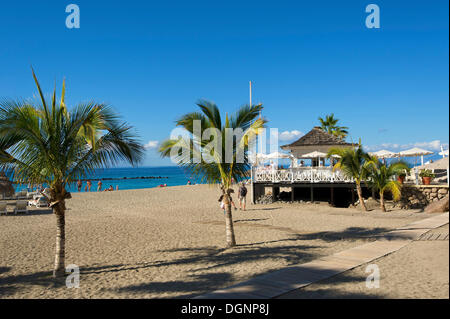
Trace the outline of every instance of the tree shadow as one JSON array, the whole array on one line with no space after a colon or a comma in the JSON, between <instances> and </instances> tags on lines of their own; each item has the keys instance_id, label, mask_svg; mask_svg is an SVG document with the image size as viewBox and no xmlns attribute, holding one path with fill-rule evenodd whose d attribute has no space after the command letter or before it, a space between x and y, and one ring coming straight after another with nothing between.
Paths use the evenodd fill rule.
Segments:
<instances>
[{"instance_id":1,"label":"tree shadow","mask_svg":"<svg viewBox=\"0 0 450 319\"><path fill-rule=\"evenodd\" d=\"M370 289L365 286L366 276L359 276L342 273L335 276L316 282L312 284L286 293L274 298L277 299L378 299L387 297L380 293L380 288L374 288ZM366 292L361 291L344 291L345 287L339 288L339 284L352 285L363 285Z\"/></svg>"},{"instance_id":2,"label":"tree shadow","mask_svg":"<svg viewBox=\"0 0 450 319\"><path fill-rule=\"evenodd\" d=\"M339 240L353 240L368 239L372 239L385 233L392 230L392 229L380 227L373 228L357 227L349 227L341 231L326 231L303 234L297 233L296 232L295 237L298 240L315 240L319 239L328 242Z\"/></svg>"},{"instance_id":3,"label":"tree shadow","mask_svg":"<svg viewBox=\"0 0 450 319\"><path fill-rule=\"evenodd\" d=\"M30 286L41 286L47 288L54 288L65 287L65 278L53 279L51 271L42 271L29 274L25 274L4 276L0 276L0 296L6 296L22 289L26 290ZM24 284L26 287L19 286ZM12 269L9 267L8 271ZM1 268L7 268L6 266Z\"/></svg>"},{"instance_id":4,"label":"tree shadow","mask_svg":"<svg viewBox=\"0 0 450 319\"><path fill-rule=\"evenodd\" d=\"M192 280L183 281L177 280L173 281L161 282L156 281L154 282L149 282L110 290L120 293L167 293L173 292L182 293L173 298L189 299L194 297L211 291L217 289L218 285L231 281L233 278L232 274L227 272L222 272L218 273L212 273L188 276Z\"/></svg>"}]
</instances>

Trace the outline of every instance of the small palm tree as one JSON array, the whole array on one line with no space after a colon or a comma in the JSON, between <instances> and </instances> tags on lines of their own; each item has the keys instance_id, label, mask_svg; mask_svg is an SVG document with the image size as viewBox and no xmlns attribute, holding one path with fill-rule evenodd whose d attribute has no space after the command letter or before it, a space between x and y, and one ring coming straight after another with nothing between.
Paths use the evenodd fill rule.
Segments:
<instances>
[{"instance_id":1,"label":"small palm tree","mask_svg":"<svg viewBox=\"0 0 450 319\"><path fill-rule=\"evenodd\" d=\"M343 140L347 136L348 132L348 127L342 126L338 126L339 119L335 118L333 113L325 116L325 119L321 117L318 118L321 124L321 128L325 131Z\"/></svg>"},{"instance_id":2,"label":"small palm tree","mask_svg":"<svg viewBox=\"0 0 450 319\"><path fill-rule=\"evenodd\" d=\"M123 161L127 161L134 165L142 158L143 148L131 132L131 127L120 121L107 105L93 103L81 104L69 111L65 104L65 82L63 86L61 100L57 102L55 90L49 105L44 96L33 70L33 75L40 97L40 102L14 101L8 101L0 102L0 145L7 145L7 149L0 152L0 169L9 170L17 180L30 182L34 184L45 184L49 186L48 200L57 220L56 249L53 277L65 276L65 201L72 197L66 188L69 184L91 173L97 168L108 166Z\"/></svg>"},{"instance_id":3,"label":"small palm tree","mask_svg":"<svg viewBox=\"0 0 450 319\"><path fill-rule=\"evenodd\" d=\"M232 217L230 195L233 191L231 185L233 180L238 182L249 177L248 149L249 145L255 138L259 129L264 127L266 120L257 117L262 109L262 105L246 105L241 107L234 116L226 116L223 124L219 109L214 103L202 100L197 103L201 111L189 113L183 116L176 122L176 126L183 128L188 133L184 136L170 139L163 142L158 150L163 157L170 157L178 165L196 174L209 184L221 184L222 196L225 207L226 235L227 247L236 246ZM231 143L226 142L228 134L233 131L240 131L241 133L231 138Z\"/></svg>"},{"instance_id":4,"label":"small palm tree","mask_svg":"<svg viewBox=\"0 0 450 319\"><path fill-rule=\"evenodd\" d=\"M386 212L384 197L385 192L389 191L392 195L394 200L399 200L401 196L401 189L402 185L397 181L394 178L400 174L410 170L406 162L402 161L395 162L389 165L384 164L375 157L371 157L369 161L367 161L366 168L368 172L367 181L369 186L372 190L376 191L378 190L380 198L380 206L382 211Z\"/></svg>"},{"instance_id":5,"label":"small palm tree","mask_svg":"<svg viewBox=\"0 0 450 319\"><path fill-rule=\"evenodd\" d=\"M333 169L337 169L341 170L344 175L348 178L352 178L355 182L358 196L360 202L363 210L367 211L363 196L362 195L361 182L364 181L368 173L365 164L370 158L368 154L362 150L361 140L359 143L357 147L347 148L340 148L338 147L329 149L327 156L329 158L334 155L338 155L338 160Z\"/></svg>"}]
</instances>

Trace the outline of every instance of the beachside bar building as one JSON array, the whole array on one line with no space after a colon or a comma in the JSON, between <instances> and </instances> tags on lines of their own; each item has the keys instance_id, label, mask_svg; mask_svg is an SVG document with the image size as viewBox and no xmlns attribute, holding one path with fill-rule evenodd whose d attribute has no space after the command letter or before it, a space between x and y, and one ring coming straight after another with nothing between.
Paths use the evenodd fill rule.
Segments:
<instances>
[{"instance_id":1,"label":"beachside bar building","mask_svg":"<svg viewBox=\"0 0 450 319\"><path fill-rule=\"evenodd\" d=\"M348 205L350 200L354 201L355 196L354 192L355 184L353 180L347 178L338 170L333 170L331 165L325 167L325 157L330 148L337 147L352 147L352 144L344 141L330 134L318 127L314 127L311 131L296 141L290 144L281 146L282 149L290 152L289 156L292 164L289 168L283 168L271 166L256 166L252 168L252 202L254 203L260 196L264 195L267 188L272 188L272 195L274 199L280 194L280 188L289 188L291 200L300 199L307 200L313 202L316 200L328 201L334 206L337 194L341 199L346 197L348 202L342 205ZM305 166L297 163L307 159L311 160L311 166Z\"/></svg>"}]
</instances>

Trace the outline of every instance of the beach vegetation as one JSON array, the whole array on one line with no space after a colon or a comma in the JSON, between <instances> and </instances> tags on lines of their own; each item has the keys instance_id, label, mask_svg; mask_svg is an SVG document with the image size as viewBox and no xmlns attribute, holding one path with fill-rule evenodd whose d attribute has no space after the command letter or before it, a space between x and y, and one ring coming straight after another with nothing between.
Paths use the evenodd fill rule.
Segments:
<instances>
[{"instance_id":1,"label":"beach vegetation","mask_svg":"<svg viewBox=\"0 0 450 319\"><path fill-rule=\"evenodd\" d=\"M65 275L65 224L66 202L72 195L66 190L70 184L93 173L95 169L127 162L135 166L143 157L143 146L138 140L131 126L121 120L119 116L107 105L93 102L82 103L70 109L66 106L65 97L65 80L62 85L62 93L59 100L56 96L56 86L50 99L45 98L34 71L31 71L40 97L36 101L18 100L5 100L0 102L0 145L4 146L0 154L0 168L10 173L14 179L38 185L43 183L48 189L44 193L56 218L56 249L53 276L58 278Z\"/></svg>"},{"instance_id":2,"label":"beach vegetation","mask_svg":"<svg viewBox=\"0 0 450 319\"><path fill-rule=\"evenodd\" d=\"M399 181L395 180L395 176L399 176L410 170L406 162L402 161L394 162L389 165L384 164L376 157L372 157L366 163L365 167L368 172L367 181L369 187L373 190L379 192L380 202L380 207L383 212L386 212L385 203L385 193L389 191L396 202L400 199L402 185Z\"/></svg>"},{"instance_id":3,"label":"beach vegetation","mask_svg":"<svg viewBox=\"0 0 450 319\"><path fill-rule=\"evenodd\" d=\"M364 151L362 147L361 141L358 142L360 143L351 147L334 147L329 149L327 156L327 158L332 158L333 154L337 156L337 162L333 167L333 171L338 169L348 178L353 179L356 185L357 194L362 208L365 211L367 211L363 196L361 187L361 183L366 179L368 171L365 166L366 161L370 160L369 154Z\"/></svg>"},{"instance_id":4,"label":"beach vegetation","mask_svg":"<svg viewBox=\"0 0 450 319\"><path fill-rule=\"evenodd\" d=\"M226 239L227 247L232 247L236 245L233 223L231 193L233 194L232 183L247 180L250 176L250 166L248 158L250 146L264 127L267 121L259 115L263 108L261 104L253 105L245 105L239 108L236 113L230 116L226 113L224 120L217 105L209 101L201 100L196 104L201 111L187 113L176 121L176 126L183 129L185 134L178 136L174 136L161 143L159 150L162 157L170 157L173 162L198 177L202 182L215 185L221 185L221 197L225 207Z\"/></svg>"}]
</instances>

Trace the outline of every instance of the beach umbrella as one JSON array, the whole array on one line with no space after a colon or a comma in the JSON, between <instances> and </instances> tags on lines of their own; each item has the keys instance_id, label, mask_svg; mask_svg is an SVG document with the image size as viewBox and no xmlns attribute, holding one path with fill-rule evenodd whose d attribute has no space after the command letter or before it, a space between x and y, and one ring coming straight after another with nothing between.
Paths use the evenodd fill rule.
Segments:
<instances>
[{"instance_id":1,"label":"beach umbrella","mask_svg":"<svg viewBox=\"0 0 450 319\"><path fill-rule=\"evenodd\" d=\"M316 159L316 157L319 161L319 167L320 165L320 158L326 158L327 154L322 152L316 151L311 152L306 154L304 154L299 158L312 159Z\"/></svg>"},{"instance_id":2,"label":"beach umbrella","mask_svg":"<svg viewBox=\"0 0 450 319\"><path fill-rule=\"evenodd\" d=\"M327 156L327 154L322 152L314 151L306 154L304 154L299 158L305 158L309 159L314 158L323 158Z\"/></svg>"},{"instance_id":3,"label":"beach umbrella","mask_svg":"<svg viewBox=\"0 0 450 319\"><path fill-rule=\"evenodd\" d=\"M282 153L277 151L266 155L262 154L264 159L285 159L294 157L290 154Z\"/></svg>"},{"instance_id":4,"label":"beach umbrella","mask_svg":"<svg viewBox=\"0 0 450 319\"><path fill-rule=\"evenodd\" d=\"M401 157L414 157L421 156L421 165L423 165L423 156L432 154L435 152L433 152L415 147L415 148L410 149L403 151L401 151L397 154Z\"/></svg>"},{"instance_id":5,"label":"beach umbrella","mask_svg":"<svg viewBox=\"0 0 450 319\"><path fill-rule=\"evenodd\" d=\"M377 157L381 159L392 158L397 157L398 155L398 153L393 152L386 150L380 150L376 152L370 152L369 154Z\"/></svg>"},{"instance_id":6,"label":"beach umbrella","mask_svg":"<svg viewBox=\"0 0 450 319\"><path fill-rule=\"evenodd\" d=\"M447 169L447 168L449 165L449 158L447 157L438 160L434 162L423 165L416 167L419 169Z\"/></svg>"},{"instance_id":7,"label":"beach umbrella","mask_svg":"<svg viewBox=\"0 0 450 319\"><path fill-rule=\"evenodd\" d=\"M443 151L439 152L439 156L440 155L444 157L447 156L448 158L449 154L449 150L441 150Z\"/></svg>"}]
</instances>

